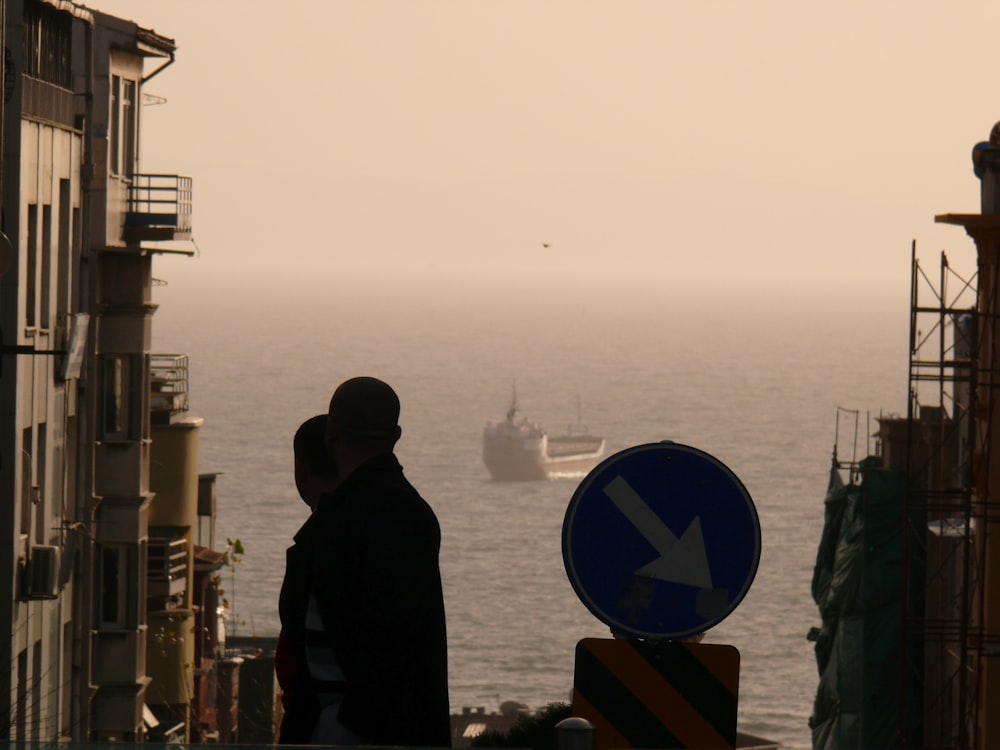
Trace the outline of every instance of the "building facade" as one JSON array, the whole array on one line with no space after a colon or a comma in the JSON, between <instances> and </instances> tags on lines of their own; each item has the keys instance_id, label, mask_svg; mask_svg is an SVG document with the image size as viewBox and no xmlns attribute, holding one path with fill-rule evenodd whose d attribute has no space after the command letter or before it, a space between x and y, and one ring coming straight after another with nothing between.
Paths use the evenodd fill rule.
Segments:
<instances>
[{"instance_id":1,"label":"building facade","mask_svg":"<svg viewBox=\"0 0 1000 750\"><path fill-rule=\"evenodd\" d=\"M0 576L0 656L11 668L0 676L0 707L9 711L4 721L10 740L141 741L159 721L150 706L151 689L170 709L167 722L189 737L195 672L193 638L171 637L162 620L181 623L175 633L193 630L194 527L198 525L197 431L201 421L186 417L186 381L165 380L151 353L153 260L171 242L191 239L191 179L182 176L142 173L139 162L143 88L174 62L174 40L124 20L63 0L3 0L0 4L3 44L2 160L0 170ZM164 436L183 435L181 448L166 445L157 482L167 490L158 507L151 482L154 410L165 415ZM177 674L158 677L148 663L150 653L161 654L176 650L166 661ZM150 567L150 516L157 522L153 571ZM154 381L161 390L154 404ZM150 612L157 624L151 636Z\"/></svg>"}]
</instances>

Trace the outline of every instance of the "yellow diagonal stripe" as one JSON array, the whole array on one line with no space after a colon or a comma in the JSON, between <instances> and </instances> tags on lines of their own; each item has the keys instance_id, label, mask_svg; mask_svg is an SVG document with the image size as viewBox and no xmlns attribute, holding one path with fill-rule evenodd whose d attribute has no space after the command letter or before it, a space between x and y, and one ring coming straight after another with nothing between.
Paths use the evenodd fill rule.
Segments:
<instances>
[{"instance_id":1,"label":"yellow diagonal stripe","mask_svg":"<svg viewBox=\"0 0 1000 750\"><path fill-rule=\"evenodd\" d=\"M577 689L573 693L572 709L574 716L586 719L593 725L595 730L596 750L608 750L612 748L632 748L633 746Z\"/></svg>"},{"instance_id":2,"label":"yellow diagonal stripe","mask_svg":"<svg viewBox=\"0 0 1000 750\"><path fill-rule=\"evenodd\" d=\"M731 748L732 744L716 730L680 692L630 644L626 647L611 649L602 661L609 670L613 672L638 700L687 748L701 748L705 750L716 748Z\"/></svg>"}]
</instances>

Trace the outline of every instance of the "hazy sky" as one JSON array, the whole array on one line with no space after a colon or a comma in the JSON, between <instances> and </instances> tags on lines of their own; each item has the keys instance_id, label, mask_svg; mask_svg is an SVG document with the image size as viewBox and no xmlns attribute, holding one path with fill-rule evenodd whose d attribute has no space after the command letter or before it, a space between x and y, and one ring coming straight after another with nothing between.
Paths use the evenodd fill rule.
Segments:
<instances>
[{"instance_id":1,"label":"hazy sky","mask_svg":"<svg viewBox=\"0 0 1000 750\"><path fill-rule=\"evenodd\" d=\"M933 264L942 248L957 259L974 257L962 229L934 225L934 214L978 211L978 186L970 167L969 150L1000 118L993 30L1000 27L1000 4L915 1L816 3L738 0L287 0L277 3L254 0L93 0L90 4L177 40L177 62L146 87L168 103L144 108L143 169L192 175L195 188L194 236L202 255L196 263L176 264L179 273L204 273L236 268L350 272L392 269L401 274L511 276L582 275L645 279L723 278L842 285L868 279L896 290L908 283L910 240Z\"/></svg>"}]
</instances>

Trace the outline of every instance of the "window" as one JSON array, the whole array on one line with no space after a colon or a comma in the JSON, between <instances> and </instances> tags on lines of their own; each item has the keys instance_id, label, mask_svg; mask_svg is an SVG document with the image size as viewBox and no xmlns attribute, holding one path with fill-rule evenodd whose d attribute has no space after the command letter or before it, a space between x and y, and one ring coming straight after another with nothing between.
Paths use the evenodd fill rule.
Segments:
<instances>
[{"instance_id":1,"label":"window","mask_svg":"<svg viewBox=\"0 0 1000 750\"><path fill-rule=\"evenodd\" d=\"M119 157L121 136L120 131L120 120L121 82L121 76L112 76L110 95L109 130L109 148L110 170L111 174L116 175L120 174L120 166Z\"/></svg>"},{"instance_id":2,"label":"window","mask_svg":"<svg viewBox=\"0 0 1000 750\"><path fill-rule=\"evenodd\" d=\"M133 565L137 572L137 576L131 580L130 590L136 592L136 602L145 602L148 595L148 541L144 539L139 542L139 546L131 549ZM137 618L133 626L147 625L147 608L143 606L137 606Z\"/></svg>"},{"instance_id":3,"label":"window","mask_svg":"<svg viewBox=\"0 0 1000 750\"><path fill-rule=\"evenodd\" d=\"M41 328L48 329L51 324L51 281L53 225L52 220L52 205L42 205L42 242L40 250L41 277L40 282L40 310L39 323Z\"/></svg>"},{"instance_id":4,"label":"window","mask_svg":"<svg viewBox=\"0 0 1000 750\"><path fill-rule=\"evenodd\" d=\"M16 710L13 723L14 735L19 742L27 739L28 689L29 678L28 669L28 653L26 648L18 652L17 664Z\"/></svg>"},{"instance_id":5,"label":"window","mask_svg":"<svg viewBox=\"0 0 1000 750\"><path fill-rule=\"evenodd\" d=\"M103 360L103 413L104 417L103 430L105 435L115 435L123 432L125 423L124 416L125 403L124 398L125 387L124 358L117 356L105 356Z\"/></svg>"},{"instance_id":6,"label":"window","mask_svg":"<svg viewBox=\"0 0 1000 750\"><path fill-rule=\"evenodd\" d=\"M121 109L122 129L122 168L124 176L129 177L135 172L136 122L135 115L136 110L134 105L136 86L134 81L123 79L122 84Z\"/></svg>"},{"instance_id":7,"label":"window","mask_svg":"<svg viewBox=\"0 0 1000 750\"><path fill-rule=\"evenodd\" d=\"M21 460L22 464L21 481L20 526L20 533L24 535L30 535L32 515L33 455L33 431L29 426L22 431L22 447Z\"/></svg>"},{"instance_id":8,"label":"window","mask_svg":"<svg viewBox=\"0 0 1000 750\"><path fill-rule=\"evenodd\" d=\"M107 354L100 357L101 397L101 431L104 438L122 440L137 440L148 435L148 359L148 355Z\"/></svg>"},{"instance_id":9,"label":"window","mask_svg":"<svg viewBox=\"0 0 1000 750\"><path fill-rule=\"evenodd\" d=\"M71 309L72 301L71 296L73 272L72 263L73 221L76 216L72 206L71 185L70 180L60 178L59 185L58 224L57 247L58 262L57 266L56 323L60 325L67 325L66 319Z\"/></svg>"},{"instance_id":10,"label":"window","mask_svg":"<svg viewBox=\"0 0 1000 750\"><path fill-rule=\"evenodd\" d=\"M66 89L72 89L72 70L71 66L72 48L72 19L69 13L63 12L39 2L25 4L22 43L24 74Z\"/></svg>"},{"instance_id":11,"label":"window","mask_svg":"<svg viewBox=\"0 0 1000 750\"><path fill-rule=\"evenodd\" d=\"M25 300L26 307L25 311L27 327L34 327L36 323L37 293L37 271L38 249L37 226L37 204L27 204L27 224L26 231L27 253Z\"/></svg>"},{"instance_id":12,"label":"window","mask_svg":"<svg viewBox=\"0 0 1000 750\"><path fill-rule=\"evenodd\" d=\"M47 513L49 509L46 502L46 485L48 440L46 423L38 423L38 443L36 451L37 465L36 475L32 491L35 514L35 542L39 544L47 544L50 531Z\"/></svg>"},{"instance_id":13,"label":"window","mask_svg":"<svg viewBox=\"0 0 1000 750\"><path fill-rule=\"evenodd\" d=\"M127 177L134 173L136 154L136 111L135 102L137 86L135 81L125 79L120 76L112 75L110 96L109 161L111 174Z\"/></svg>"},{"instance_id":14,"label":"window","mask_svg":"<svg viewBox=\"0 0 1000 750\"><path fill-rule=\"evenodd\" d=\"M36 641L32 647L31 701L31 738L37 740L42 739L42 717L46 707L42 703L43 698L42 691L43 682L42 647L41 641Z\"/></svg>"},{"instance_id":15,"label":"window","mask_svg":"<svg viewBox=\"0 0 1000 750\"><path fill-rule=\"evenodd\" d=\"M121 545L109 545L102 547L100 555L100 624L121 627L125 627L125 619L126 585L127 581L126 568L127 559L125 547Z\"/></svg>"},{"instance_id":16,"label":"window","mask_svg":"<svg viewBox=\"0 0 1000 750\"><path fill-rule=\"evenodd\" d=\"M66 622L63 628L61 651L63 658L60 679L62 702L60 708L60 720L59 725L61 734L65 737L71 737L73 729L72 719L73 693L72 687L73 667L73 622Z\"/></svg>"},{"instance_id":17,"label":"window","mask_svg":"<svg viewBox=\"0 0 1000 750\"><path fill-rule=\"evenodd\" d=\"M144 540L139 545L115 544L101 545L98 553L99 567L99 621L101 626L108 628L136 628L146 624L145 609L137 604L146 598L146 564L145 557L147 550Z\"/></svg>"}]
</instances>

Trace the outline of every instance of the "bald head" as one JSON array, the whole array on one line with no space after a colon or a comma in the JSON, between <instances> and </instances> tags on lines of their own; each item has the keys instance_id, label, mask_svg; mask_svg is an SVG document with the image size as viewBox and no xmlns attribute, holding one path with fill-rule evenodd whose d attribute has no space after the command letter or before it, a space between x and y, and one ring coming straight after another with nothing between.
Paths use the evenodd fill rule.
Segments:
<instances>
[{"instance_id":1,"label":"bald head","mask_svg":"<svg viewBox=\"0 0 1000 750\"><path fill-rule=\"evenodd\" d=\"M342 438L352 444L369 444L373 447L392 449L400 434L398 423L400 403L397 395L388 384L374 377L363 376L347 380L336 389L330 401L327 426L327 441Z\"/></svg>"}]
</instances>

